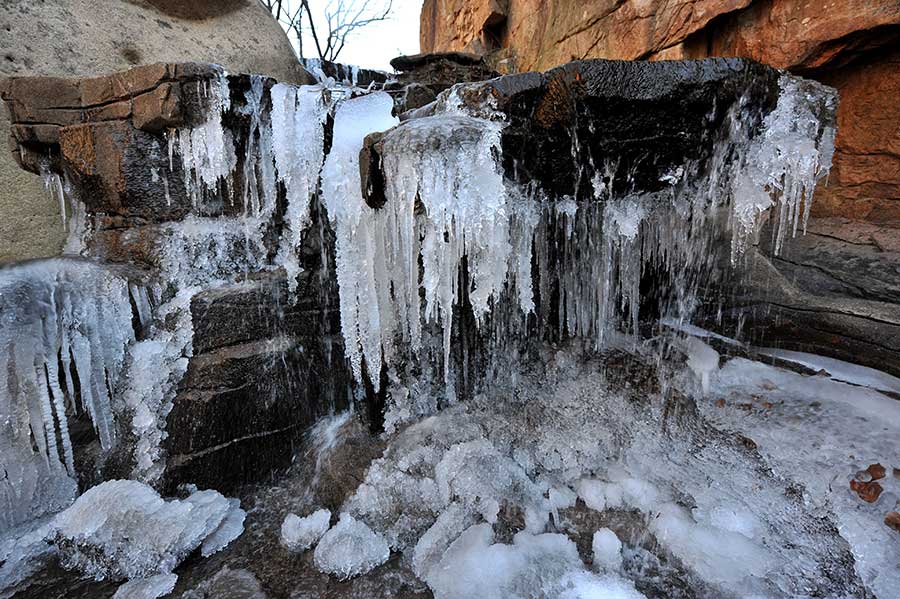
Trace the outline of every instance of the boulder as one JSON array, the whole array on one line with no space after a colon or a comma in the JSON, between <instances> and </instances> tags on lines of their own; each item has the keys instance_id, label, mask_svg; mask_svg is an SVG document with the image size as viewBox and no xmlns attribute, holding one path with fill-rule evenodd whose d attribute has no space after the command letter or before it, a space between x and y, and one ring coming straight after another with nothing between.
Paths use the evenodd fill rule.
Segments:
<instances>
[{"instance_id":1,"label":"boulder","mask_svg":"<svg viewBox=\"0 0 900 599\"><path fill-rule=\"evenodd\" d=\"M201 60L222 65L230 71L271 75L282 81L300 83L312 81L309 74L299 65L289 41L277 23L256 0L201 1L188 3L170 0L50 0L43 2L0 2L0 76L68 76L87 77L121 71L134 66L161 62ZM55 255L61 251L66 233L58 204L47 197L38 178L20 171L9 152L0 152L0 262ZM142 113L152 104L172 105L176 100L163 88L135 103L136 121L143 124ZM0 110L0 130L9 131L7 111ZM166 123L159 121L148 125L160 127ZM165 114L165 110L154 110L155 115Z\"/></svg>"}]
</instances>

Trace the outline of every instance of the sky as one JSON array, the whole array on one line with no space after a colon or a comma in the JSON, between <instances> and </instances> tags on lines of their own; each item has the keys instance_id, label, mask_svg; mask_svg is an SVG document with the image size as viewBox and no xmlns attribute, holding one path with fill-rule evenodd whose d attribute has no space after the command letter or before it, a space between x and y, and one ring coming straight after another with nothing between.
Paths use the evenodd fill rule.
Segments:
<instances>
[{"instance_id":1,"label":"sky","mask_svg":"<svg viewBox=\"0 0 900 599\"><path fill-rule=\"evenodd\" d=\"M393 0L391 13L388 20L371 24L353 34L338 58L338 62L364 67L390 71L389 61L396 56L407 54L415 54L419 52L419 17L422 0ZM313 40L307 33L304 37L304 47L307 58L315 55ZM311 0L310 4L314 12L328 0ZM299 6L299 2L288 0L286 4ZM371 0L375 5L382 0Z\"/></svg>"}]
</instances>

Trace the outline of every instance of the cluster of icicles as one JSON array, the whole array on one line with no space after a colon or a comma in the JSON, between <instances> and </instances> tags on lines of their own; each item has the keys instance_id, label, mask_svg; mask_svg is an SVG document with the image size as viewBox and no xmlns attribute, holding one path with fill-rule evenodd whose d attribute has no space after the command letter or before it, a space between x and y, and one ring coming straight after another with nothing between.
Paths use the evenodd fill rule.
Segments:
<instances>
[{"instance_id":1,"label":"cluster of icicles","mask_svg":"<svg viewBox=\"0 0 900 599\"><path fill-rule=\"evenodd\" d=\"M428 323L438 325L445 378L449 376L452 312L465 299L480 326L489 321L500 305L513 306L521 321L536 310L550 310L549 302L536 306L533 273L538 272L540 286L559 285L558 322L562 333L594 339L599 346L612 330L636 330L641 264L655 258L674 276L678 317L691 310L696 285L685 273L706 259L710 236L695 234L707 228L718 207L731 208L729 222L737 254L758 227L761 213L777 202L779 239L806 219L815 182L830 168L833 131L819 129L819 122L792 79L784 78L779 102L753 141L730 140L741 152L716 174L731 187L724 192L705 181L673 176L668 192L621 198L608 197L602 177L596 177L596 202L580 205L569 198L550 198L505 180L498 164L503 117L476 118L448 101L437 115L398 122L390 95L379 91L354 98L321 85L300 87L278 84L270 89L271 110L267 109L264 81L255 77L240 107L234 108L225 74L201 85L211 107L204 123L168 134L170 167L179 155L187 192L197 213L168 226L167 241L157 248L162 282L153 288L153 316L147 291L98 266L66 262L4 271L0 291L4 305L0 341L5 361L0 373L0 450L8 475L0 484L0 496L7 507L0 529L64 505L74 494L73 463L65 416L79 388L82 408L89 414L105 449L115 443L113 416L127 411L137 440L135 478L151 481L160 476L165 418L191 353L190 297L200 289L230 282L243 272L281 267L294 290L300 267L296 251L310 220L310 203L318 196L336 233L336 263L345 351L358 382L367 375L377 390L382 365L419 352ZM387 204L377 211L364 203L359 178L359 153L367 133L388 130L383 151ZM238 217L202 217L204 205L232 190L240 162L244 214ZM273 260L268 259L263 237L273 225L279 183L287 198L279 246ZM236 159L235 140L222 118L230 110L241 111L251 121L242 161ZM327 158L324 153L325 120L334 113L333 142ZM64 478L57 505L47 504L53 493L35 490ZM493 328L506 335L517 329L509 319ZM137 342L132 322L134 315L146 332ZM175 314L174 325L163 326L160 316ZM8 316L28 305L28 317ZM65 377L77 372L77 384ZM549 239L564 239L550 248Z\"/></svg>"}]
</instances>

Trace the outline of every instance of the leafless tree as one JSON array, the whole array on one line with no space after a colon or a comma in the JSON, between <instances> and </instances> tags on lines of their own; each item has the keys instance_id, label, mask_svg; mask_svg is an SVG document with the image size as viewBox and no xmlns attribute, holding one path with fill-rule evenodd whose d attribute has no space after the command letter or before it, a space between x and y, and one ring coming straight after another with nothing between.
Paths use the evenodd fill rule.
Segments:
<instances>
[{"instance_id":1,"label":"leafless tree","mask_svg":"<svg viewBox=\"0 0 900 599\"><path fill-rule=\"evenodd\" d=\"M300 57L304 58L303 38L304 32L308 32L314 43L317 56L323 60L336 61L350 36L359 30L373 23L386 20L389 16L392 9L392 0L323 0L319 2L313 0L312 4L319 8L313 8L309 0L259 0L286 29L295 33L298 41L298 50Z\"/></svg>"}]
</instances>

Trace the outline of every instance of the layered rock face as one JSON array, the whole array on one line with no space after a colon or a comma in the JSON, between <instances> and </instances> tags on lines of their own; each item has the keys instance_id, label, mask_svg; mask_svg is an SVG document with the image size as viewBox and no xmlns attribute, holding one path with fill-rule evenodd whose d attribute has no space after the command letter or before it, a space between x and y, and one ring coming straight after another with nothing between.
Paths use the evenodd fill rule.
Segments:
<instances>
[{"instance_id":1,"label":"layered rock face","mask_svg":"<svg viewBox=\"0 0 900 599\"><path fill-rule=\"evenodd\" d=\"M92 77L160 61L204 61L222 65L231 72L264 73L286 82L303 83L308 76L298 63L288 40L280 28L257 0L186 2L161 0L52 0L41 2L0 2L0 76ZM66 236L58 204L45 199L40 179L20 170L7 152L0 152L0 237L0 263L60 254ZM10 127L5 110L0 110L0 129L6 131Z\"/></svg>"}]
</instances>

